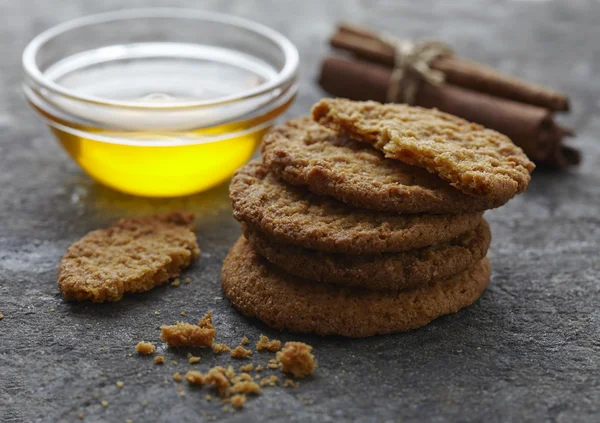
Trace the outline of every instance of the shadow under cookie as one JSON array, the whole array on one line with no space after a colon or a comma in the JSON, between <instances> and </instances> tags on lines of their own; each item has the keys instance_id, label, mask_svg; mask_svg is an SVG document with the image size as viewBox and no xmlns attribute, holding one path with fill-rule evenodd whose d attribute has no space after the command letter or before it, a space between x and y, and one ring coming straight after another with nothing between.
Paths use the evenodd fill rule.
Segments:
<instances>
[{"instance_id":1,"label":"shadow under cookie","mask_svg":"<svg viewBox=\"0 0 600 423\"><path fill-rule=\"evenodd\" d=\"M234 306L247 316L255 317L272 327L293 332L316 333L320 335L340 335L350 337L363 337L410 330L423 326L440 316L455 312L475 302L485 290L490 280L491 268L489 261L485 257L468 270L446 281L433 283L402 291L373 291L357 288L343 288L323 283L316 283L290 275L267 261L254 250L245 238L241 237L231 249L224 263L222 271L222 285L225 294Z\"/></svg>"}]
</instances>

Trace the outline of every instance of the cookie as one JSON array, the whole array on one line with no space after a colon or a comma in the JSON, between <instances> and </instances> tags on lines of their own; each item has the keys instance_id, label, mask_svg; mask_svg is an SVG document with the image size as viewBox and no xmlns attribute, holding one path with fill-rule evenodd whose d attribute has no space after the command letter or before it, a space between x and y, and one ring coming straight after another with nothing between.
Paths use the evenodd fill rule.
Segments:
<instances>
[{"instance_id":1,"label":"cookie","mask_svg":"<svg viewBox=\"0 0 600 423\"><path fill-rule=\"evenodd\" d=\"M342 254L325 253L284 244L272 242L252 226L243 223L243 231L245 236L256 251L272 263L292 274L306 279L340 285L361 287L374 290L397 290L447 279L471 267L485 257L491 240L491 234L488 223L483 218L481 224L474 230L468 231L447 243L399 253L386 253L374 255L351 256Z\"/></svg>"},{"instance_id":2,"label":"cookie","mask_svg":"<svg viewBox=\"0 0 600 423\"><path fill-rule=\"evenodd\" d=\"M473 303L481 296L489 282L491 269L489 262L486 257L470 269L446 281L433 283L402 291L370 291L358 288L341 288L328 284L311 282L291 275L269 263L253 249L245 238L241 237L232 248L225 260L222 272L222 285L225 294L234 306L247 316L257 318L268 325L281 330L286 329L292 332L312 332L322 335L341 335L349 337L362 337L410 330L423 326L440 316L455 312Z\"/></svg>"},{"instance_id":3,"label":"cookie","mask_svg":"<svg viewBox=\"0 0 600 423\"><path fill-rule=\"evenodd\" d=\"M530 180L530 173L536 167L519 148L507 137L497 132L440 111L398 104L381 104L373 101L358 102L342 99L323 99L312 108L312 116L319 123L361 141L367 142L384 152L386 157L399 160L410 165L422 167L446 180L453 186L470 195L486 197L501 204L525 190Z\"/></svg>"},{"instance_id":4,"label":"cookie","mask_svg":"<svg viewBox=\"0 0 600 423\"><path fill-rule=\"evenodd\" d=\"M468 195L453 187L437 176L421 168L404 164L398 160L386 159L382 153L365 143L355 141L345 136L338 136L335 131L318 124L308 117L301 117L289 121L275 127L263 138L262 151L263 163L280 178L293 185L305 185L311 191L317 194L330 196L356 207L384 211L404 213L460 213L484 210L499 207L502 203L487 197L476 197Z\"/></svg>"},{"instance_id":5,"label":"cookie","mask_svg":"<svg viewBox=\"0 0 600 423\"><path fill-rule=\"evenodd\" d=\"M326 252L353 254L372 254L384 252L400 252L449 241L461 234L478 226L481 220L482 212L467 213L456 215L401 215L354 208L325 196L318 196L300 187L291 186L279 180L259 161L256 160L239 169L233 177L230 188L230 197L233 207L233 215L237 221L252 224L270 239L277 242L290 244Z\"/></svg>"},{"instance_id":6,"label":"cookie","mask_svg":"<svg viewBox=\"0 0 600 423\"><path fill-rule=\"evenodd\" d=\"M90 300L94 302L119 301L125 293L146 291L156 286L166 283L170 278L178 276L182 270L198 258L200 252L193 229L194 216L190 213L173 212L167 215L126 219L122 219L108 228L91 232L69 247L58 268L58 284L67 300Z\"/></svg>"}]
</instances>

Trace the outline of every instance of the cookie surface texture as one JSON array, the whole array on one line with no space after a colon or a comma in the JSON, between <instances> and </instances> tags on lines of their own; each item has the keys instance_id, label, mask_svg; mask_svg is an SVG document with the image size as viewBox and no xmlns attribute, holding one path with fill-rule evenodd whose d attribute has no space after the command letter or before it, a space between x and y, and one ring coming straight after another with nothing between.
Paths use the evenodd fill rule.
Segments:
<instances>
[{"instance_id":1,"label":"cookie surface texture","mask_svg":"<svg viewBox=\"0 0 600 423\"><path fill-rule=\"evenodd\" d=\"M509 138L497 132L440 111L398 104L381 104L373 101L358 102L342 99L323 99L313 107L312 116L319 123L351 137L371 144L384 153L386 157L398 160L408 164L421 167L447 181L453 186L470 195L486 197L501 204L525 190L530 180L530 174L535 167L519 147L513 144Z\"/></svg>"},{"instance_id":2,"label":"cookie surface texture","mask_svg":"<svg viewBox=\"0 0 600 423\"><path fill-rule=\"evenodd\" d=\"M363 337L410 330L423 326L440 316L455 312L475 302L483 293L489 282L491 269L489 262L486 257L470 269L444 282L439 282L403 291L368 291L356 288L340 288L332 285L310 282L293 276L275 267L255 252L245 238L241 237L231 249L225 261L222 271L222 284L225 294L234 306L247 316L257 318L272 327L293 332L316 333L322 335L340 335L350 337Z\"/></svg>"},{"instance_id":3,"label":"cookie surface texture","mask_svg":"<svg viewBox=\"0 0 600 423\"><path fill-rule=\"evenodd\" d=\"M119 301L125 293L142 292L165 283L198 258L200 252L193 229L194 214L181 212L173 212L166 215L122 219L108 228L91 232L69 247L58 268L58 284L67 300L90 300L94 302Z\"/></svg>"},{"instance_id":4,"label":"cookie surface texture","mask_svg":"<svg viewBox=\"0 0 600 423\"><path fill-rule=\"evenodd\" d=\"M301 187L294 187L281 181L268 171L260 161L253 161L238 170L232 179L230 191L234 217L240 222L245 222L253 225L265 235L274 241L291 244L320 251L353 254L371 254L385 252L400 252L449 241L461 234L478 226L481 221L482 212L467 213L456 215L402 215L355 208L327 197L316 195Z\"/></svg>"},{"instance_id":5,"label":"cookie surface texture","mask_svg":"<svg viewBox=\"0 0 600 423\"><path fill-rule=\"evenodd\" d=\"M450 242L417 250L397 253L388 253L372 255L349 255L319 252L289 245L272 242L255 228L246 224L242 224L244 234L254 249L267 260L291 274L311 280L345 286L355 286L373 290L398 290L447 279L471 267L485 257L491 240L491 233L488 224L483 218L481 224L475 229L462 234Z\"/></svg>"},{"instance_id":6,"label":"cookie surface texture","mask_svg":"<svg viewBox=\"0 0 600 423\"><path fill-rule=\"evenodd\" d=\"M305 186L316 194L327 195L356 207L384 211L403 213L426 213L451 214L490 209L502 204L486 197L476 197L465 194L437 176L419 167L408 165L397 160L386 159L382 153L366 143L355 141L317 123L308 117L300 117L281 124L271 129L263 139L262 152L264 164L281 179L291 184Z\"/></svg>"}]
</instances>

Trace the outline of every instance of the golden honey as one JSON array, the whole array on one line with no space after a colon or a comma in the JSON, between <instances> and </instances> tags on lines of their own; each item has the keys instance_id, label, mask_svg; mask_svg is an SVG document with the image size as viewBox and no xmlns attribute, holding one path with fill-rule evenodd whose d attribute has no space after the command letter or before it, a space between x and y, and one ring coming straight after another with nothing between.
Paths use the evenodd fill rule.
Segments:
<instances>
[{"instance_id":1,"label":"golden honey","mask_svg":"<svg viewBox=\"0 0 600 423\"><path fill-rule=\"evenodd\" d=\"M42 33L29 43L23 54L25 77L24 90L30 104L43 118L58 141L87 174L102 184L126 193L155 197L181 196L203 191L225 181L252 156L264 133L278 116L290 106L296 94L297 50L284 36L260 24L235 17L182 9L139 9L88 16L64 23Z\"/></svg>"}]
</instances>

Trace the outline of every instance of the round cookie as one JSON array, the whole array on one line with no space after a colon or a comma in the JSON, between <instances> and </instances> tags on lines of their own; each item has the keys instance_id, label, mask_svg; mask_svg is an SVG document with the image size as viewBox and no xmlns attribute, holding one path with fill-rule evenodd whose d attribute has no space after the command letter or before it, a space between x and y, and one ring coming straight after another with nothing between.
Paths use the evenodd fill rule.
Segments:
<instances>
[{"instance_id":1,"label":"round cookie","mask_svg":"<svg viewBox=\"0 0 600 423\"><path fill-rule=\"evenodd\" d=\"M411 165L422 167L446 180L453 186L470 195L483 196L493 199L501 204L525 190L531 178L530 174L535 167L520 148L504 135L452 115L433 109L427 109L400 104L383 104L372 101L358 102L342 99L323 99L312 108L312 116L319 123L357 140L366 142L383 151L386 157L395 159Z\"/></svg>"},{"instance_id":2,"label":"round cookie","mask_svg":"<svg viewBox=\"0 0 600 423\"><path fill-rule=\"evenodd\" d=\"M368 145L337 134L332 130L320 125L308 117L300 117L274 127L263 139L262 150L263 163L280 178L293 185L306 185L311 192L322 195L328 195L355 207L402 213L446 213L453 214L485 210L497 207L504 203L485 197L470 196L451 186L445 181L424 169L408 165L396 160L386 159L382 153Z\"/></svg>"},{"instance_id":3,"label":"round cookie","mask_svg":"<svg viewBox=\"0 0 600 423\"><path fill-rule=\"evenodd\" d=\"M310 282L288 274L268 262L253 249L245 238L241 237L231 249L224 263L222 271L222 286L225 294L234 306L247 316L254 317L275 328L292 332L312 332L322 335L341 335L349 337L363 337L410 330L423 326L442 315L456 312L476 301L486 289L490 279L491 267L486 257L470 269L444 282L438 282L403 291L370 291L357 288L342 288L327 284Z\"/></svg>"},{"instance_id":4,"label":"round cookie","mask_svg":"<svg viewBox=\"0 0 600 423\"><path fill-rule=\"evenodd\" d=\"M491 240L491 234L488 223L483 219L476 229L466 232L450 242L407 252L352 256L343 254L325 253L270 241L253 226L246 224L242 224L244 235L258 253L277 266L294 275L310 280L346 286L356 286L373 290L397 290L447 279L471 267L485 257Z\"/></svg>"},{"instance_id":5,"label":"round cookie","mask_svg":"<svg viewBox=\"0 0 600 423\"><path fill-rule=\"evenodd\" d=\"M302 188L291 186L278 180L260 161L256 160L240 168L233 177L230 187L230 197L233 207L233 215L236 220L254 225L270 239L282 243L286 243L326 252L353 254L374 254L384 252L397 252L420 248L449 241L461 234L478 226L481 221L482 212L467 213L456 215L401 215L354 208L325 196L318 196Z\"/></svg>"}]
</instances>

